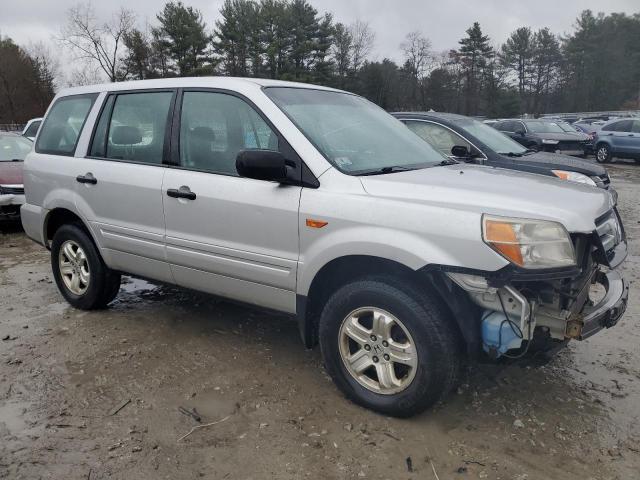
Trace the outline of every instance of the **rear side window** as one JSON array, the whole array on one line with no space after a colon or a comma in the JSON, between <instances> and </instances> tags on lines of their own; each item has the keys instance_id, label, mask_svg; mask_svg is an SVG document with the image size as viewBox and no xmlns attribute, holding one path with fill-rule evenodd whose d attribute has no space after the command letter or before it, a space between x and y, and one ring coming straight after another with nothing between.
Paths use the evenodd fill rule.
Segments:
<instances>
[{"instance_id":1,"label":"rear side window","mask_svg":"<svg viewBox=\"0 0 640 480\"><path fill-rule=\"evenodd\" d=\"M640 120L634 120L632 130L632 132L636 133L640 133Z\"/></svg>"},{"instance_id":2,"label":"rear side window","mask_svg":"<svg viewBox=\"0 0 640 480\"><path fill-rule=\"evenodd\" d=\"M70 156L74 154L77 142L88 114L98 94L83 95L64 97L55 102L45 120L35 148L36 152L49 154Z\"/></svg>"},{"instance_id":3,"label":"rear side window","mask_svg":"<svg viewBox=\"0 0 640 480\"><path fill-rule=\"evenodd\" d=\"M98 122L90 150L90 156L95 157L158 165L162 164L164 145L172 98L174 94L172 91L129 93L109 96L106 102Z\"/></svg>"}]
</instances>

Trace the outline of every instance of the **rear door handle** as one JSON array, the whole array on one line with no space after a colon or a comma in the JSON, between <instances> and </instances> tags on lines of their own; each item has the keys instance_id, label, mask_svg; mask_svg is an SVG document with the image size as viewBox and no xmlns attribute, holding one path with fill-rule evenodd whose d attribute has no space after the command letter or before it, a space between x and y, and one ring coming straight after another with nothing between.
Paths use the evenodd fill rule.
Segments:
<instances>
[{"instance_id":1,"label":"rear door handle","mask_svg":"<svg viewBox=\"0 0 640 480\"><path fill-rule=\"evenodd\" d=\"M187 186L183 186L178 189L168 189L166 194L170 197L175 198L182 198L190 200L195 200L197 197L196 193L192 192Z\"/></svg>"},{"instance_id":2,"label":"rear door handle","mask_svg":"<svg viewBox=\"0 0 640 480\"><path fill-rule=\"evenodd\" d=\"M97 184L97 180L90 171L84 175L79 175L76 177L76 181L80 183L87 184L91 184L93 185Z\"/></svg>"}]
</instances>

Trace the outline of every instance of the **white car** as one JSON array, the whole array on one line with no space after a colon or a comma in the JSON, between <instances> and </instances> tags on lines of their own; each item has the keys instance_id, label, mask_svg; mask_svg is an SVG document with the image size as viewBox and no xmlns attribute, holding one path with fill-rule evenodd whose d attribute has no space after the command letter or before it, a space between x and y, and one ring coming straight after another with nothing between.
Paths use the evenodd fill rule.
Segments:
<instances>
[{"instance_id":1,"label":"white car","mask_svg":"<svg viewBox=\"0 0 640 480\"><path fill-rule=\"evenodd\" d=\"M36 136L43 119L40 117L38 118L34 118L29 120L22 131L22 135L28 138L33 141Z\"/></svg>"}]
</instances>

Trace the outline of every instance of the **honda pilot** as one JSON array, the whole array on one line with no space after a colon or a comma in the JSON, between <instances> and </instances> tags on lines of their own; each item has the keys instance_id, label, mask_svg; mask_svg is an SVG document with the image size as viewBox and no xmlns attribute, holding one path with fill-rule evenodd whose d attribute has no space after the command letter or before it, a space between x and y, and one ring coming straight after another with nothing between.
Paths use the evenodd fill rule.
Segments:
<instances>
[{"instance_id":1,"label":"honda pilot","mask_svg":"<svg viewBox=\"0 0 640 480\"><path fill-rule=\"evenodd\" d=\"M626 257L626 236L610 193L604 189L545 176L470 164L454 164L381 108L356 95L328 88L278 81L216 77L151 80L62 89L51 104L23 169L27 203L20 209L24 228L29 237L50 249L53 274L62 296L74 307L87 310L103 308L116 298L123 273L201 291L295 316L306 347L319 344L326 369L341 391L355 402L388 415L411 416L445 397L456 384L463 363L478 359L491 360L520 357L536 350L552 350L572 339L583 340L617 323L627 305L628 285L616 269Z\"/></svg>"}]
</instances>

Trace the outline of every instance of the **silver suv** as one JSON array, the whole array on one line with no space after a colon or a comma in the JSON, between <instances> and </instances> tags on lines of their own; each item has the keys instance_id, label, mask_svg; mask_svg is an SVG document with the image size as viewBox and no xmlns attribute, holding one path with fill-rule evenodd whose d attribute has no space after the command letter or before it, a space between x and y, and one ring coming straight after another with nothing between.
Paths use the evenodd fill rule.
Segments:
<instances>
[{"instance_id":1,"label":"silver suv","mask_svg":"<svg viewBox=\"0 0 640 480\"><path fill-rule=\"evenodd\" d=\"M552 350L572 339L583 339L616 323L627 307L627 283L613 270L626 256L625 235L611 195L604 190L547 177L482 166L452 163L387 113L361 97L336 90L286 82L227 78L187 78L110 84L62 90L52 102L24 168L27 203L21 209L24 229L31 238L51 249L52 268L58 288L69 303L79 309L103 308L117 296L122 273L174 284L295 315L306 347L319 343L327 370L338 386L352 401L386 414L408 417L428 407L452 390L463 363L471 359L517 358L535 350ZM605 288L599 299L590 296L598 284Z\"/></svg>"}]
</instances>

